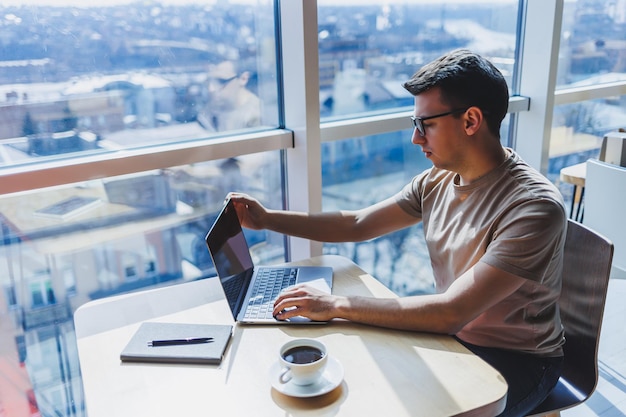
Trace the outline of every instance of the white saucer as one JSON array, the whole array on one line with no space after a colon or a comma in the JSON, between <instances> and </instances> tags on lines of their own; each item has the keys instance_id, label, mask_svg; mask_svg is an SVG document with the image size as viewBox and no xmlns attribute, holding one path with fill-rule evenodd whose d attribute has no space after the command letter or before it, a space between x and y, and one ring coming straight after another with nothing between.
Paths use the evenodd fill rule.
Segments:
<instances>
[{"instance_id":1,"label":"white saucer","mask_svg":"<svg viewBox=\"0 0 626 417\"><path fill-rule=\"evenodd\" d=\"M281 393L288 396L304 398L318 396L328 393L339 386L343 380L344 371L340 362L333 357L329 356L326 368L322 376L319 381L313 384L304 386L297 385L289 382L283 384L279 382L279 376L282 370L280 363L275 362L270 369L271 386Z\"/></svg>"}]
</instances>

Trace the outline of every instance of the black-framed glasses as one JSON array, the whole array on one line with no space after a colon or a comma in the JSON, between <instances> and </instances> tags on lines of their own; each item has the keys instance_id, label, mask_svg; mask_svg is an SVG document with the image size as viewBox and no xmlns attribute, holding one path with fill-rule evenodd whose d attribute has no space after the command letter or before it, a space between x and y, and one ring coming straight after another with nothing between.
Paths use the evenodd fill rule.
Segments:
<instances>
[{"instance_id":1,"label":"black-framed glasses","mask_svg":"<svg viewBox=\"0 0 626 417\"><path fill-rule=\"evenodd\" d=\"M409 116L415 128L417 129L421 136L425 136L425 129L423 123L424 121L437 118L446 116L457 113L468 111L468 107L463 109L456 109L446 112L430 116L423 117L417 116Z\"/></svg>"}]
</instances>

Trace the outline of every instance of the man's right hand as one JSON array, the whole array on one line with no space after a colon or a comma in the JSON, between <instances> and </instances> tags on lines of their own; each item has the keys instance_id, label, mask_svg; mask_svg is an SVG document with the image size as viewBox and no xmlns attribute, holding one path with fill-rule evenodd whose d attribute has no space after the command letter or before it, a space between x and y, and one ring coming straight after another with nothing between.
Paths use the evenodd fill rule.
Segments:
<instances>
[{"instance_id":1,"label":"man's right hand","mask_svg":"<svg viewBox=\"0 0 626 417\"><path fill-rule=\"evenodd\" d=\"M256 230L265 229L265 219L268 213L267 209L256 199L244 193L230 192L226 198L232 200L233 203L242 226L247 228Z\"/></svg>"}]
</instances>

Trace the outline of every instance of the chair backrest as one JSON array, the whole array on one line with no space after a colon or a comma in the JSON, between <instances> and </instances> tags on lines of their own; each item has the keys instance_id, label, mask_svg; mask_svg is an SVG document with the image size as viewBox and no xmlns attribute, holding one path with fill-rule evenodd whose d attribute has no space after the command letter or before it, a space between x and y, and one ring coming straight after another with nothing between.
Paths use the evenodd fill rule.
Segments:
<instances>
[{"instance_id":1,"label":"chair backrest","mask_svg":"<svg viewBox=\"0 0 626 417\"><path fill-rule=\"evenodd\" d=\"M559 303L562 321L565 331L566 342L564 347L565 355L562 378L578 390L585 400L594 391L598 378L598 363L597 359L598 345L613 255L613 242L586 226L569 219L564 255L562 290Z\"/></svg>"}]
</instances>

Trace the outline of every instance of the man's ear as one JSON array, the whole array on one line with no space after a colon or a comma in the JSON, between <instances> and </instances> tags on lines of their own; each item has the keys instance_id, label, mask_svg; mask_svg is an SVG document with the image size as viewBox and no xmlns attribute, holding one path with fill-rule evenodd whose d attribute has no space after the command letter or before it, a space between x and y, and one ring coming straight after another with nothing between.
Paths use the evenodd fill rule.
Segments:
<instances>
[{"instance_id":1,"label":"man's ear","mask_svg":"<svg viewBox=\"0 0 626 417\"><path fill-rule=\"evenodd\" d=\"M466 111L464 115L464 127L467 135L473 135L477 133L484 122L484 117L483 113L481 109L475 106L473 106Z\"/></svg>"}]
</instances>

